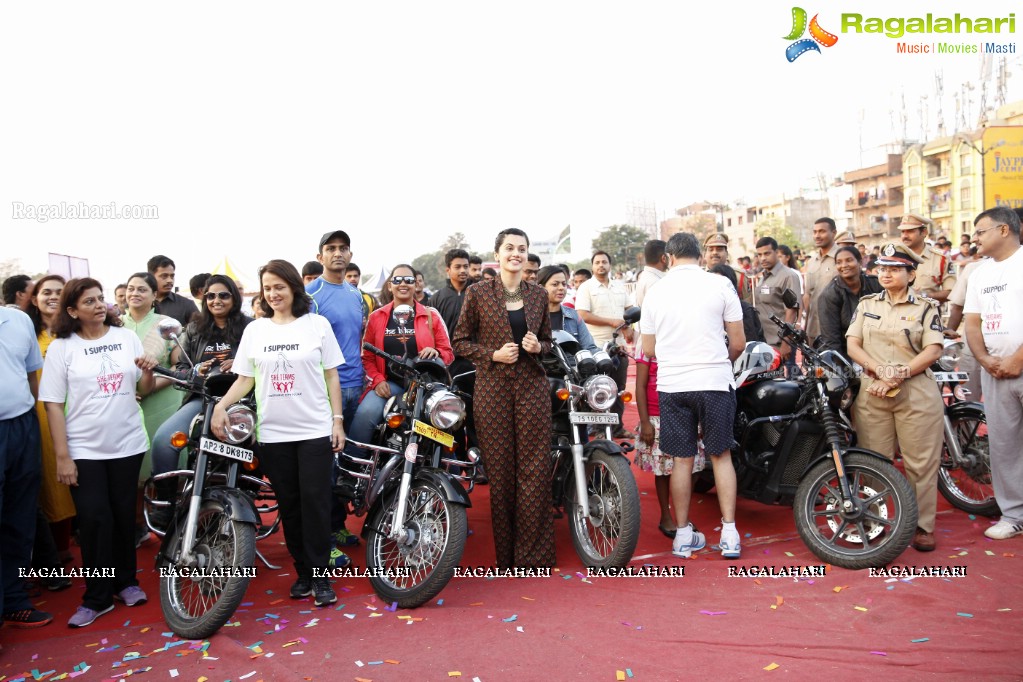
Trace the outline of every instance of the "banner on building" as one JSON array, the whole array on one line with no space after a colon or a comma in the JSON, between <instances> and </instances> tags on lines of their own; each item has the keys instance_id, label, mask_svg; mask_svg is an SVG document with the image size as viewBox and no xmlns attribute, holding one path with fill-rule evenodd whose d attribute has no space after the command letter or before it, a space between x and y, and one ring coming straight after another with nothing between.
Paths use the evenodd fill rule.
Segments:
<instances>
[{"instance_id":1,"label":"banner on building","mask_svg":"<svg viewBox=\"0 0 1023 682\"><path fill-rule=\"evenodd\" d=\"M983 136L984 162L984 207L1007 206L1011 208L1023 208L1023 126L995 126L985 129Z\"/></svg>"}]
</instances>

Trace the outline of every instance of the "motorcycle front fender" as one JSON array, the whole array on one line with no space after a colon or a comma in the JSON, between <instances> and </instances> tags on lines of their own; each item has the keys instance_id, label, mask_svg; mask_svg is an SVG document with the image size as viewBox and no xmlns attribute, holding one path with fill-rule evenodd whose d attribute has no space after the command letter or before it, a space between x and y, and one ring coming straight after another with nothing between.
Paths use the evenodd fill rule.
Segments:
<instances>
[{"instance_id":1,"label":"motorcycle front fender","mask_svg":"<svg viewBox=\"0 0 1023 682\"><path fill-rule=\"evenodd\" d=\"M886 462L892 461L878 452L858 447L849 447L844 449L843 456L854 453L858 453L873 457ZM832 456L830 451L826 450L809 462L801 474L800 478L819 463L826 460L830 461Z\"/></svg>"},{"instance_id":2,"label":"motorcycle front fender","mask_svg":"<svg viewBox=\"0 0 1023 682\"><path fill-rule=\"evenodd\" d=\"M454 482L446 471L442 469L424 467L415 472L413 482L427 481L432 483L439 488L447 501L469 508L472 504L468 494L462 486ZM373 518L376 511L390 495L394 494L399 482L397 478L390 478L387 485L383 486L381 492L371 504L367 514L367 518ZM368 539L370 529L369 523L365 523L360 534L364 540Z\"/></svg>"},{"instance_id":3,"label":"motorcycle front fender","mask_svg":"<svg viewBox=\"0 0 1023 682\"><path fill-rule=\"evenodd\" d=\"M258 513L253 502L246 494L235 488L217 486L206 489L202 500L204 504L209 501L214 501L221 505L230 519L258 526L260 522ZM174 522L174 528L165 533L155 559L157 568L166 565L168 558L165 553L181 528L181 522L188 512L188 505L183 505L177 509L177 517Z\"/></svg>"},{"instance_id":4,"label":"motorcycle front fender","mask_svg":"<svg viewBox=\"0 0 1023 682\"><path fill-rule=\"evenodd\" d=\"M605 439L593 439L584 444L584 457L588 459L594 450L600 450L612 455L617 455L625 457L624 451L618 444L613 441Z\"/></svg>"}]
</instances>

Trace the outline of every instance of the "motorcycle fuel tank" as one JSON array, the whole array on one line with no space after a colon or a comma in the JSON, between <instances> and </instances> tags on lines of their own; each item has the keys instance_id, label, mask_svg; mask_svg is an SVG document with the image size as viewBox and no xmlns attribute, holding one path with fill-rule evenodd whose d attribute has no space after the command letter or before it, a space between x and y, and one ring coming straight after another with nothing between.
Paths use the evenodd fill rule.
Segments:
<instances>
[{"instance_id":1,"label":"motorcycle fuel tank","mask_svg":"<svg viewBox=\"0 0 1023 682\"><path fill-rule=\"evenodd\" d=\"M789 414L795 411L801 392L801 387L797 382L780 379L770 379L749 384L740 388L737 393L738 401L741 409L748 411L758 416L769 416Z\"/></svg>"}]
</instances>

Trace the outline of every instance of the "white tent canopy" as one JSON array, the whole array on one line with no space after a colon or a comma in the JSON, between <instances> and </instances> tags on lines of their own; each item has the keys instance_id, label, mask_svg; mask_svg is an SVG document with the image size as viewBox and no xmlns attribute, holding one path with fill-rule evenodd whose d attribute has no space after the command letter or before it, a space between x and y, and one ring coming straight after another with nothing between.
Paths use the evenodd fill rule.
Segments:
<instances>
[{"instance_id":1,"label":"white tent canopy","mask_svg":"<svg viewBox=\"0 0 1023 682\"><path fill-rule=\"evenodd\" d=\"M375 294L381 291L390 273L390 269L381 266L379 271L375 274L364 275L361 287L364 291Z\"/></svg>"},{"instance_id":2,"label":"white tent canopy","mask_svg":"<svg viewBox=\"0 0 1023 682\"><path fill-rule=\"evenodd\" d=\"M241 270L234 265L226 255L210 273L224 275L234 280L239 287L243 292L254 293L259 290L254 277L245 276L241 274Z\"/></svg>"}]
</instances>

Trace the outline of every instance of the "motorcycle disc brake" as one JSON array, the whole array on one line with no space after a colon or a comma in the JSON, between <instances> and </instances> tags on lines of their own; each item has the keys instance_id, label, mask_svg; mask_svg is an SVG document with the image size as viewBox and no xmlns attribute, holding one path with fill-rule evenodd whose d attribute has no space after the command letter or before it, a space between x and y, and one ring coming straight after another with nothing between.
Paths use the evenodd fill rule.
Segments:
<instances>
[{"instance_id":1,"label":"motorcycle disc brake","mask_svg":"<svg viewBox=\"0 0 1023 682\"><path fill-rule=\"evenodd\" d=\"M840 501L837 497L828 500L827 510L837 512L827 517L827 523L833 533L837 531L840 526L838 510L840 506ZM867 520L863 524L867 534L868 541L872 541L884 532L885 526L879 522ZM867 511L882 519L889 519L888 505L882 500L878 499L871 504ZM862 544L862 539L856 526L847 525L840 538L851 544ZM876 495L876 491L868 486L862 485L858 491L862 498L868 499Z\"/></svg>"}]
</instances>

